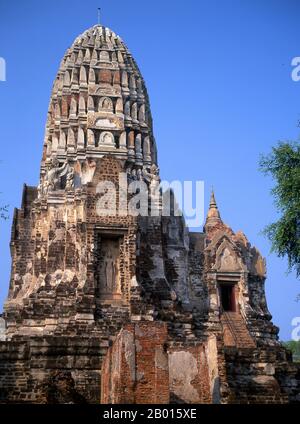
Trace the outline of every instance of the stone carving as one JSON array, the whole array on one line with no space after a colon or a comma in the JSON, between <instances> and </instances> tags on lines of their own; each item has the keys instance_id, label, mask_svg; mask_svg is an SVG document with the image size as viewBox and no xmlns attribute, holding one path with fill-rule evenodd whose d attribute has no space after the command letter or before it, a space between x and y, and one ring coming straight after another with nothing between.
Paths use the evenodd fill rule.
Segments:
<instances>
[{"instance_id":1,"label":"stone carving","mask_svg":"<svg viewBox=\"0 0 300 424\"><path fill-rule=\"evenodd\" d=\"M92 96L89 96L88 99L88 111L92 111L93 113L94 109L94 100Z\"/></svg>"},{"instance_id":2,"label":"stone carving","mask_svg":"<svg viewBox=\"0 0 300 424\"><path fill-rule=\"evenodd\" d=\"M91 59L91 63L92 65L96 65L98 61L98 53L96 49L94 49L92 55Z\"/></svg>"},{"instance_id":3,"label":"stone carving","mask_svg":"<svg viewBox=\"0 0 300 424\"><path fill-rule=\"evenodd\" d=\"M60 132L59 145L59 151L63 153L64 151L65 153L66 145L66 136L65 132L61 130Z\"/></svg>"},{"instance_id":4,"label":"stone carving","mask_svg":"<svg viewBox=\"0 0 300 424\"><path fill-rule=\"evenodd\" d=\"M94 147L95 145L95 138L94 131L90 129L88 129L87 132L87 145L91 147Z\"/></svg>"},{"instance_id":5,"label":"stone carving","mask_svg":"<svg viewBox=\"0 0 300 424\"><path fill-rule=\"evenodd\" d=\"M69 168L69 170L67 174L66 181L66 189L69 190L73 189L75 185L74 182L74 177L75 175L74 170L73 168Z\"/></svg>"},{"instance_id":6,"label":"stone carving","mask_svg":"<svg viewBox=\"0 0 300 424\"><path fill-rule=\"evenodd\" d=\"M125 104L125 109L124 107L126 119L131 119L130 108L130 101L127 101Z\"/></svg>"},{"instance_id":7,"label":"stone carving","mask_svg":"<svg viewBox=\"0 0 300 424\"><path fill-rule=\"evenodd\" d=\"M55 152L57 151L59 142L58 139L58 138L55 134L52 138L52 152L56 153Z\"/></svg>"},{"instance_id":8,"label":"stone carving","mask_svg":"<svg viewBox=\"0 0 300 424\"><path fill-rule=\"evenodd\" d=\"M130 179L130 181L136 181L137 179L137 173L136 168L133 168L131 172Z\"/></svg>"},{"instance_id":9,"label":"stone carving","mask_svg":"<svg viewBox=\"0 0 300 424\"><path fill-rule=\"evenodd\" d=\"M223 270L228 270L228 271L237 269L236 268L236 262L228 248L225 248L220 256L220 268L218 269L225 271Z\"/></svg>"},{"instance_id":10,"label":"stone carving","mask_svg":"<svg viewBox=\"0 0 300 424\"><path fill-rule=\"evenodd\" d=\"M80 149L84 149L85 145L85 134L83 128L79 127L78 129L77 140L77 148Z\"/></svg>"},{"instance_id":11,"label":"stone carving","mask_svg":"<svg viewBox=\"0 0 300 424\"><path fill-rule=\"evenodd\" d=\"M126 168L127 179L128 183L131 181L132 172L133 168L133 164L131 162Z\"/></svg>"},{"instance_id":12,"label":"stone carving","mask_svg":"<svg viewBox=\"0 0 300 424\"><path fill-rule=\"evenodd\" d=\"M122 99L118 98L120 99L117 99L116 106L116 113L123 114L123 108L124 110L123 103Z\"/></svg>"},{"instance_id":13,"label":"stone carving","mask_svg":"<svg viewBox=\"0 0 300 424\"><path fill-rule=\"evenodd\" d=\"M220 271L225 272L240 271L242 268L240 264L239 263L237 256L232 250L229 246L228 242L227 241L223 241L217 252L217 258L216 262L217 270Z\"/></svg>"},{"instance_id":14,"label":"stone carving","mask_svg":"<svg viewBox=\"0 0 300 424\"><path fill-rule=\"evenodd\" d=\"M76 62L77 65L81 65L83 60L83 52L84 51L80 50L77 57Z\"/></svg>"},{"instance_id":15,"label":"stone carving","mask_svg":"<svg viewBox=\"0 0 300 424\"><path fill-rule=\"evenodd\" d=\"M60 189L61 177L62 177L67 174L69 167L69 166L68 162L65 162L61 167L57 158L53 158L50 163L48 172L45 177L45 179L42 184L40 184L39 192L45 194L49 191L54 191Z\"/></svg>"},{"instance_id":16,"label":"stone carving","mask_svg":"<svg viewBox=\"0 0 300 424\"><path fill-rule=\"evenodd\" d=\"M131 108L131 116L134 121L137 121L137 103L133 103L133 104Z\"/></svg>"},{"instance_id":17,"label":"stone carving","mask_svg":"<svg viewBox=\"0 0 300 424\"><path fill-rule=\"evenodd\" d=\"M138 181L142 180L142 172L141 168L138 168L137 171L136 176Z\"/></svg>"},{"instance_id":18,"label":"stone carving","mask_svg":"<svg viewBox=\"0 0 300 424\"><path fill-rule=\"evenodd\" d=\"M89 73L89 84L95 84L96 79L95 76L95 72L93 68L90 68Z\"/></svg>"},{"instance_id":19,"label":"stone carving","mask_svg":"<svg viewBox=\"0 0 300 424\"><path fill-rule=\"evenodd\" d=\"M123 148L126 149L127 145L127 138L126 133L125 131L121 133L119 140L119 148Z\"/></svg>"},{"instance_id":20,"label":"stone carving","mask_svg":"<svg viewBox=\"0 0 300 424\"><path fill-rule=\"evenodd\" d=\"M79 101L79 114L84 114L86 113L86 109L85 98L81 95L80 94Z\"/></svg>"},{"instance_id":21,"label":"stone carving","mask_svg":"<svg viewBox=\"0 0 300 424\"><path fill-rule=\"evenodd\" d=\"M119 247L118 240L103 239L101 242L100 270L99 274L100 282L100 293L120 293L119 274Z\"/></svg>"},{"instance_id":22,"label":"stone carving","mask_svg":"<svg viewBox=\"0 0 300 424\"><path fill-rule=\"evenodd\" d=\"M100 54L100 61L103 62L110 62L110 58L109 53L108 51L101 51Z\"/></svg>"},{"instance_id":23,"label":"stone carving","mask_svg":"<svg viewBox=\"0 0 300 424\"><path fill-rule=\"evenodd\" d=\"M138 168L134 167L133 168L133 164L130 164L126 169L126 171L128 179L128 183L130 183L134 181L139 181L143 179L143 172L141 168L139 166Z\"/></svg>"},{"instance_id":24,"label":"stone carving","mask_svg":"<svg viewBox=\"0 0 300 424\"><path fill-rule=\"evenodd\" d=\"M153 163L150 167L148 166L144 166L142 172L144 178L146 182L150 184L152 182L158 182L160 181L159 172L159 168L154 164Z\"/></svg>"},{"instance_id":25,"label":"stone carving","mask_svg":"<svg viewBox=\"0 0 300 424\"><path fill-rule=\"evenodd\" d=\"M66 70L64 76L64 86L69 86L70 84L70 75L68 70Z\"/></svg>"},{"instance_id":26,"label":"stone carving","mask_svg":"<svg viewBox=\"0 0 300 424\"><path fill-rule=\"evenodd\" d=\"M59 120L61 116L60 106L59 103L56 103L55 108L55 110L54 114L56 119Z\"/></svg>"},{"instance_id":27,"label":"stone carving","mask_svg":"<svg viewBox=\"0 0 300 424\"><path fill-rule=\"evenodd\" d=\"M115 143L113 134L109 132L102 132L100 136L100 143L98 144L105 146L111 146L115 147Z\"/></svg>"},{"instance_id":28,"label":"stone carving","mask_svg":"<svg viewBox=\"0 0 300 424\"><path fill-rule=\"evenodd\" d=\"M159 172L159 168L154 164L150 166L144 166L141 168L140 166L136 167L131 163L127 166L126 170L128 181L128 183L135 181L143 180L148 184L156 184L160 182Z\"/></svg>"},{"instance_id":29,"label":"stone carving","mask_svg":"<svg viewBox=\"0 0 300 424\"><path fill-rule=\"evenodd\" d=\"M151 153L150 140L148 136L144 139L143 146L143 158L144 162L148 162L151 163Z\"/></svg>"},{"instance_id":30,"label":"stone carving","mask_svg":"<svg viewBox=\"0 0 300 424\"><path fill-rule=\"evenodd\" d=\"M79 80L80 78L80 84L83 85L87 83L87 79L86 70L84 66L81 66L80 71L80 75Z\"/></svg>"},{"instance_id":31,"label":"stone carving","mask_svg":"<svg viewBox=\"0 0 300 424\"><path fill-rule=\"evenodd\" d=\"M141 123L145 123L145 106L146 105L142 104L139 109L139 117L138 115L139 120Z\"/></svg>"},{"instance_id":32,"label":"stone carving","mask_svg":"<svg viewBox=\"0 0 300 424\"><path fill-rule=\"evenodd\" d=\"M129 83L130 89L132 89L134 92L136 89L136 82L135 78L133 74L130 75Z\"/></svg>"},{"instance_id":33,"label":"stone carving","mask_svg":"<svg viewBox=\"0 0 300 424\"><path fill-rule=\"evenodd\" d=\"M91 60L91 54L90 49L86 49L85 51L85 55L83 61L86 62L90 62Z\"/></svg>"},{"instance_id":34,"label":"stone carving","mask_svg":"<svg viewBox=\"0 0 300 424\"><path fill-rule=\"evenodd\" d=\"M99 112L103 110L110 112L113 112L113 104L111 99L107 97L100 99L99 104L98 110Z\"/></svg>"},{"instance_id":35,"label":"stone carving","mask_svg":"<svg viewBox=\"0 0 300 424\"><path fill-rule=\"evenodd\" d=\"M78 86L79 82L78 75L78 69L76 68L74 68L72 74L71 82L73 86L74 89L74 86ZM73 63L74 65L74 62Z\"/></svg>"},{"instance_id":36,"label":"stone carving","mask_svg":"<svg viewBox=\"0 0 300 424\"><path fill-rule=\"evenodd\" d=\"M122 85L124 88L128 87L128 75L126 71L122 71Z\"/></svg>"}]
</instances>

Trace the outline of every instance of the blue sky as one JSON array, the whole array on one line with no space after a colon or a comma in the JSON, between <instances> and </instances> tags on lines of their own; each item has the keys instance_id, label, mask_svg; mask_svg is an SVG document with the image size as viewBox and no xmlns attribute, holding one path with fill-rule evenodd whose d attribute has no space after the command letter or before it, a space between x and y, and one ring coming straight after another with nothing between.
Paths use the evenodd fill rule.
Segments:
<instances>
[{"instance_id":1,"label":"blue sky","mask_svg":"<svg viewBox=\"0 0 300 424\"><path fill-rule=\"evenodd\" d=\"M267 153L278 140L298 139L299 133L297 122L300 117L300 84L291 80L291 59L300 55L300 29L299 22L300 4L298 0L199 0L129 1L58 0L44 1L30 0L15 2L0 0L0 57L5 58L7 65L7 82L0 82L0 178L0 203L10 204L10 217L15 206L20 206L23 183L37 185L47 110L52 83L64 52L78 34L97 23L97 7L102 7L102 23L112 29L123 38L137 61L146 81L150 96L162 178L169 180L204 180L206 188L206 201L213 184L223 220L235 230L242 229L252 243L266 256L268 265L267 298L274 322L281 327L281 339L289 339L292 331L291 319L300 315L300 305L296 300L300 285L293 273L286 275L287 262L270 253L270 243L259 233L265 225L275 220L277 215L269 192L273 182L258 172L259 153ZM0 221L0 305L7 295L10 268L9 244L11 221Z\"/></svg>"}]
</instances>

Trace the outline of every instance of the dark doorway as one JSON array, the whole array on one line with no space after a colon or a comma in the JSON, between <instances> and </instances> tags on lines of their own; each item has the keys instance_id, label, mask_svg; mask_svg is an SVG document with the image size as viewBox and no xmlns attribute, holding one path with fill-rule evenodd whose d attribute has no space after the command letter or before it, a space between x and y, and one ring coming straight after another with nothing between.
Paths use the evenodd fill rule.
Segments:
<instances>
[{"instance_id":1,"label":"dark doorway","mask_svg":"<svg viewBox=\"0 0 300 424\"><path fill-rule=\"evenodd\" d=\"M230 311L234 312L236 311L235 302L235 292L234 288L235 288L233 284L220 284L220 294L221 306L223 311Z\"/></svg>"}]
</instances>

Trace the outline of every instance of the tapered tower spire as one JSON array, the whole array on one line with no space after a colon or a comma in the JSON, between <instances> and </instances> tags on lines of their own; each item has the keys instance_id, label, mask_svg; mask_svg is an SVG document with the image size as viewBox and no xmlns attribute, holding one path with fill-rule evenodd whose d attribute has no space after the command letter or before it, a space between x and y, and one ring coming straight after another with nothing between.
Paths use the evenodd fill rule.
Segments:
<instances>
[{"instance_id":1,"label":"tapered tower spire","mask_svg":"<svg viewBox=\"0 0 300 424\"><path fill-rule=\"evenodd\" d=\"M218 223L222 223L222 221L218 208L215 198L214 190L212 188L211 193L209 208L206 219L205 228L206 229L207 229L214 226Z\"/></svg>"}]
</instances>

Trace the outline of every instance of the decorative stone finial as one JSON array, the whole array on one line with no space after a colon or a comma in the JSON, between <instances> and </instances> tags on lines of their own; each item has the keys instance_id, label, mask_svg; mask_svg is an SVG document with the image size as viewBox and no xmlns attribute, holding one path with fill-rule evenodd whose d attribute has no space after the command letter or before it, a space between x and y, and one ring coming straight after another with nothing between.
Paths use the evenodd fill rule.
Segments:
<instances>
[{"instance_id":1,"label":"decorative stone finial","mask_svg":"<svg viewBox=\"0 0 300 424\"><path fill-rule=\"evenodd\" d=\"M220 215L215 198L215 196L213 188L212 188L210 200L209 208L206 219L205 228L206 230L208 227L212 227L214 226L218 223L222 223L222 221Z\"/></svg>"}]
</instances>

